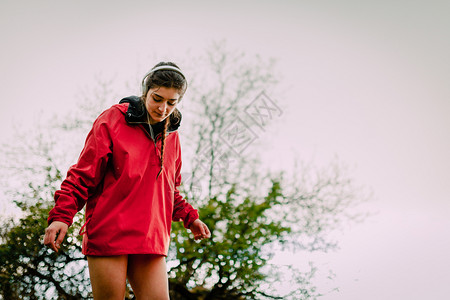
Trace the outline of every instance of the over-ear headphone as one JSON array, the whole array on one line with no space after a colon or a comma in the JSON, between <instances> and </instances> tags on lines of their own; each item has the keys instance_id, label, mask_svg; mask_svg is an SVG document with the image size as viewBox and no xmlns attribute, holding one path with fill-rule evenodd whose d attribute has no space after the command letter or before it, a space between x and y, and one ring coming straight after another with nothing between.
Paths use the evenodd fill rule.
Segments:
<instances>
[{"instance_id":1,"label":"over-ear headphone","mask_svg":"<svg viewBox=\"0 0 450 300\"><path fill-rule=\"evenodd\" d=\"M164 66L159 66L152 69L148 72L147 72L142 80L141 87L142 94L144 94L147 92L145 82L146 78L154 72L160 70L170 70L175 71L181 75L185 80L186 78L182 71L178 68L173 66L167 65L162 65Z\"/></svg>"}]
</instances>

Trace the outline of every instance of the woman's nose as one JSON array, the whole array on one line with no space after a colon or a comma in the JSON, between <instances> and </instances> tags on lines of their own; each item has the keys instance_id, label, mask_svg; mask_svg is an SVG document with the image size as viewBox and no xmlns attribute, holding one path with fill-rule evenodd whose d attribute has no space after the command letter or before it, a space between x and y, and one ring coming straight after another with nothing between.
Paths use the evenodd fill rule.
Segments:
<instances>
[{"instance_id":1,"label":"woman's nose","mask_svg":"<svg viewBox=\"0 0 450 300\"><path fill-rule=\"evenodd\" d=\"M161 112L165 112L166 108L166 103L162 103L159 107L159 109Z\"/></svg>"}]
</instances>

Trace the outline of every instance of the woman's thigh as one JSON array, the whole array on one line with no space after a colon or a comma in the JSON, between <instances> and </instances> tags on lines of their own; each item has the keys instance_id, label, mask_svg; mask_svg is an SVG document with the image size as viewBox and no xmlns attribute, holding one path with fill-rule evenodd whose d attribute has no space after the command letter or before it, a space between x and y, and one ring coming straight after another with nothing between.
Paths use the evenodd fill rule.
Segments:
<instances>
[{"instance_id":1,"label":"woman's thigh","mask_svg":"<svg viewBox=\"0 0 450 300\"><path fill-rule=\"evenodd\" d=\"M128 272L127 270L128 279L135 295L138 300L154 299L169 300L168 285L168 281L165 256L144 254L145 255L138 254L128 255Z\"/></svg>"},{"instance_id":2,"label":"woman's thigh","mask_svg":"<svg viewBox=\"0 0 450 300\"><path fill-rule=\"evenodd\" d=\"M96 300L111 299L118 299L123 300L125 292L126 284L127 262L127 255L123 255L119 256L87 256L89 270L94 299Z\"/></svg>"}]
</instances>

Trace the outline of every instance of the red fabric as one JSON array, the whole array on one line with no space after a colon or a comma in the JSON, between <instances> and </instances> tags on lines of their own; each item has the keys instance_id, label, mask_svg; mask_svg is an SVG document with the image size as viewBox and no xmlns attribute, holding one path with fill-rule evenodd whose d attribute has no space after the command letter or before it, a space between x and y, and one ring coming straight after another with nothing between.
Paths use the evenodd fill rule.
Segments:
<instances>
[{"instance_id":1,"label":"red fabric","mask_svg":"<svg viewBox=\"0 0 450 300\"><path fill-rule=\"evenodd\" d=\"M48 223L55 221L61 221L71 225L75 214L86 204L86 220L83 238L83 254L88 255L154 254L167 255L170 239L171 221L183 221L186 228L198 217L198 212L182 198L178 190L181 180L180 172L182 163L178 131L170 132L165 141L164 158L164 168L157 180L156 176L160 168L160 156L161 140L158 139L156 147L150 136L141 125L128 125L124 115L127 110L128 103L114 105L99 116L95 121L77 163L68 170L67 176L61 185L61 189L55 192L55 206L49 213Z\"/></svg>"}]
</instances>

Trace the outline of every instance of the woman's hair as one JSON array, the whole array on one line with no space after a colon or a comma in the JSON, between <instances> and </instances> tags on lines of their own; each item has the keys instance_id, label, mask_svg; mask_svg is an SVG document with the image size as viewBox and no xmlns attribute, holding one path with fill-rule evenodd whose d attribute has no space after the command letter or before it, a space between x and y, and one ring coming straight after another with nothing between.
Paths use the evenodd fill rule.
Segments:
<instances>
[{"instance_id":1,"label":"woman's hair","mask_svg":"<svg viewBox=\"0 0 450 300\"><path fill-rule=\"evenodd\" d=\"M180 101L185 92L187 88L187 82L184 75L180 74L181 70L175 63L169 62L160 62L153 67L144 79L143 86L142 96L145 99L148 90L157 87L161 87L172 88L176 89L180 93L180 97L178 101ZM173 67L176 69L163 69L165 68L160 69L159 67L163 67L165 66ZM152 72L152 70L158 68L159 70ZM177 68L180 72L176 71Z\"/></svg>"},{"instance_id":2,"label":"woman's hair","mask_svg":"<svg viewBox=\"0 0 450 300\"><path fill-rule=\"evenodd\" d=\"M160 62L154 66L146 76L143 81L141 100L145 103L148 91L151 89L160 87L173 88L177 90L180 96L177 102L180 102L187 88L187 82L184 76L174 69L159 69L158 67L168 66L177 68L181 71L179 67L175 63L169 62ZM164 125L161 137L161 168L157 176L157 178L162 171L164 158L164 152L166 133L171 123L175 124L180 120L181 114L176 107L171 114L163 121ZM156 67L159 70L152 72Z\"/></svg>"}]
</instances>

